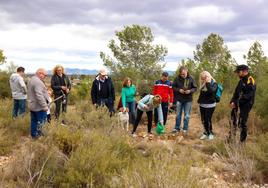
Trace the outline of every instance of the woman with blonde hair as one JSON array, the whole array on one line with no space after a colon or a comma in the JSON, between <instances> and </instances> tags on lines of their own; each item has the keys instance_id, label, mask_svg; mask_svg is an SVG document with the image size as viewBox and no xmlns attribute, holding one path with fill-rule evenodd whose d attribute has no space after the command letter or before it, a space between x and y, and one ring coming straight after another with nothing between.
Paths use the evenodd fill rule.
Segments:
<instances>
[{"instance_id":1,"label":"woman with blonde hair","mask_svg":"<svg viewBox=\"0 0 268 188\"><path fill-rule=\"evenodd\" d=\"M68 93L70 92L71 88L71 84L69 79L65 73L64 72L64 68L60 65L56 65L54 69L53 70L53 74L51 80L51 87L53 91L54 97L54 99L59 99L55 101L55 103L56 107L55 112L56 119L58 119L60 115L61 108L62 106L62 112L66 112L67 111ZM62 124L65 124L64 120L62 120Z\"/></svg>"},{"instance_id":2,"label":"woman with blonde hair","mask_svg":"<svg viewBox=\"0 0 268 188\"><path fill-rule=\"evenodd\" d=\"M132 84L132 80L128 77L124 79L123 83L122 92L121 90L121 95L123 110L124 112L128 109L130 119L130 123L134 124L135 118L135 105L136 87Z\"/></svg>"},{"instance_id":3,"label":"woman with blonde hair","mask_svg":"<svg viewBox=\"0 0 268 188\"><path fill-rule=\"evenodd\" d=\"M201 116L201 120L205 130L203 134L200 138L202 140L206 139L211 140L215 137L214 136L212 129L212 116L214 112L216 105L216 101L215 96L217 88L217 84L215 80L208 71L204 71L200 73L200 94L197 102L199 103Z\"/></svg>"},{"instance_id":4,"label":"woman with blonde hair","mask_svg":"<svg viewBox=\"0 0 268 188\"><path fill-rule=\"evenodd\" d=\"M144 97L138 102L137 113L137 117L135 121L132 133L132 136L135 137L137 136L136 133L135 133L142 116L143 112L146 112L148 120L148 134L151 135L152 123L153 111L156 107L158 115L158 120L162 125L163 123L163 114L161 104L162 99L160 95L151 95L149 94Z\"/></svg>"}]
</instances>

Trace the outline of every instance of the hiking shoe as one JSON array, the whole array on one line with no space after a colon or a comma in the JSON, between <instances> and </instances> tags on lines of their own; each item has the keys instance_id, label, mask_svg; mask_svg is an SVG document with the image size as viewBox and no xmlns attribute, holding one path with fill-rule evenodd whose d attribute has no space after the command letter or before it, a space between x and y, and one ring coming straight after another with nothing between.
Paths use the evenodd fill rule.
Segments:
<instances>
[{"instance_id":1,"label":"hiking shoe","mask_svg":"<svg viewBox=\"0 0 268 188\"><path fill-rule=\"evenodd\" d=\"M214 135L213 134L209 134L208 139L209 140L213 140L214 139Z\"/></svg>"},{"instance_id":2,"label":"hiking shoe","mask_svg":"<svg viewBox=\"0 0 268 188\"><path fill-rule=\"evenodd\" d=\"M131 136L131 137L136 138L138 135L136 133L132 133Z\"/></svg>"},{"instance_id":3,"label":"hiking shoe","mask_svg":"<svg viewBox=\"0 0 268 188\"><path fill-rule=\"evenodd\" d=\"M208 136L205 134L203 134L200 138L201 140L208 139Z\"/></svg>"},{"instance_id":4,"label":"hiking shoe","mask_svg":"<svg viewBox=\"0 0 268 188\"><path fill-rule=\"evenodd\" d=\"M170 132L174 134L179 133L179 130L175 129L172 130L174 131Z\"/></svg>"}]
</instances>

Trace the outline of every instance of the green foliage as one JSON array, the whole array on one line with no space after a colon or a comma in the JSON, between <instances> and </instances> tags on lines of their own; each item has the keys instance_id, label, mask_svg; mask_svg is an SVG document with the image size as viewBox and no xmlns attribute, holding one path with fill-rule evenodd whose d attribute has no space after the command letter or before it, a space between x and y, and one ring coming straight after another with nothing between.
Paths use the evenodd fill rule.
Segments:
<instances>
[{"instance_id":1,"label":"green foliage","mask_svg":"<svg viewBox=\"0 0 268 188\"><path fill-rule=\"evenodd\" d=\"M9 80L10 74L6 72L2 71L0 71L0 98L4 98L11 97L11 92L9 84Z\"/></svg>"},{"instance_id":2,"label":"green foliage","mask_svg":"<svg viewBox=\"0 0 268 188\"><path fill-rule=\"evenodd\" d=\"M159 63L164 61L164 58L167 54L167 50L164 46L160 45L153 45L152 43L154 38L150 28L145 26L135 25L130 26L126 26L122 31L116 31L116 36L119 41L119 45L113 38L109 43L108 47L109 46L115 59L113 59L101 51L100 55L106 67L107 66L111 71L114 77L118 80L122 80L126 77L129 77L135 81L139 80L143 80L154 81L160 77L163 66Z\"/></svg>"},{"instance_id":3,"label":"green foliage","mask_svg":"<svg viewBox=\"0 0 268 188\"><path fill-rule=\"evenodd\" d=\"M6 57L4 55L3 50L0 49L0 65L6 62Z\"/></svg>"}]
</instances>

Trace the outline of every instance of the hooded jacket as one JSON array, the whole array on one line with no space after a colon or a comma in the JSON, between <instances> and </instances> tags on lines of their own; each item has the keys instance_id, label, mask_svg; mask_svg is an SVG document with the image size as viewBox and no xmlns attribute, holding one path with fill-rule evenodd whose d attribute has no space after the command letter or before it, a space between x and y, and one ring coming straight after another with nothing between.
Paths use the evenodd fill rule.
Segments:
<instances>
[{"instance_id":1,"label":"hooded jacket","mask_svg":"<svg viewBox=\"0 0 268 188\"><path fill-rule=\"evenodd\" d=\"M10 81L9 79L12 95L13 99L19 100L26 99L27 99L27 88L22 76L21 76L17 73L13 73L10 78Z\"/></svg>"},{"instance_id":2,"label":"hooded jacket","mask_svg":"<svg viewBox=\"0 0 268 188\"><path fill-rule=\"evenodd\" d=\"M64 92L61 88L62 86L66 86L70 91L71 89L71 84L69 78L64 74L62 74L62 78L56 74L54 74L51 79L51 88L53 89L53 93L58 96L58 95L62 95L62 92ZM61 83L61 79L62 79L64 83Z\"/></svg>"},{"instance_id":3,"label":"hooded jacket","mask_svg":"<svg viewBox=\"0 0 268 188\"><path fill-rule=\"evenodd\" d=\"M91 97L93 105L98 103L100 99L101 83L99 75L98 74L92 84L91 93ZM106 76L104 81L103 83L107 84L108 90L108 98L107 98L110 104L113 104L115 99L115 94L114 87L112 81L110 77Z\"/></svg>"}]
</instances>

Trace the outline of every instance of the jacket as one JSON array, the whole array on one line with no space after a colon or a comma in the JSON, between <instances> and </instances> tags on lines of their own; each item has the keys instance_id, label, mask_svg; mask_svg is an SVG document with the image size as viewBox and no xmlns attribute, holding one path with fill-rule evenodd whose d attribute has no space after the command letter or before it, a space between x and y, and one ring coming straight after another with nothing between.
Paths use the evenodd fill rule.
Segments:
<instances>
[{"instance_id":1,"label":"jacket","mask_svg":"<svg viewBox=\"0 0 268 188\"><path fill-rule=\"evenodd\" d=\"M154 106L153 103L153 99L154 95L152 95L148 94L139 101L138 102L138 106L137 108L142 111L145 112L152 111L156 108L157 108L158 118L159 122L163 122L163 114L161 104L157 105L159 106ZM146 108L144 108L146 104L149 108L150 109L145 109Z\"/></svg>"},{"instance_id":2,"label":"jacket","mask_svg":"<svg viewBox=\"0 0 268 188\"><path fill-rule=\"evenodd\" d=\"M53 91L54 94L57 95L62 95L62 91L63 92L66 94L61 88L62 86L66 86L70 91L71 89L71 84L69 78L64 74L62 74L62 77L64 81L63 85L60 80L61 79L60 76L59 76L56 74L54 74L51 79L51 87Z\"/></svg>"},{"instance_id":3,"label":"jacket","mask_svg":"<svg viewBox=\"0 0 268 188\"><path fill-rule=\"evenodd\" d=\"M155 82L153 90L153 95L159 94L162 98L162 102L168 102L173 103L173 97L174 99L173 95L172 84L168 79L166 82L161 81L163 80L159 80Z\"/></svg>"},{"instance_id":4,"label":"jacket","mask_svg":"<svg viewBox=\"0 0 268 188\"><path fill-rule=\"evenodd\" d=\"M47 92L47 89L43 81L41 80L37 76L33 76L30 80L28 86L28 91L29 107L30 111L32 111L36 112L41 111L48 107L49 101L49 96Z\"/></svg>"},{"instance_id":5,"label":"jacket","mask_svg":"<svg viewBox=\"0 0 268 188\"><path fill-rule=\"evenodd\" d=\"M123 87L122 90L121 94L122 100L122 106L125 107L126 107L126 102L131 102L135 101L136 89L137 88L133 85L129 86L131 87Z\"/></svg>"},{"instance_id":6,"label":"jacket","mask_svg":"<svg viewBox=\"0 0 268 188\"><path fill-rule=\"evenodd\" d=\"M201 88L199 97L197 102L200 104L212 104L216 102L215 96L216 94L217 87L217 83L212 81L211 83L206 83L204 87L202 88Z\"/></svg>"},{"instance_id":7,"label":"jacket","mask_svg":"<svg viewBox=\"0 0 268 188\"><path fill-rule=\"evenodd\" d=\"M98 103L98 102L100 99L100 89L101 89L100 87L101 83L100 85L100 80L99 76L96 76L95 80L93 81L91 91L91 95L92 103L94 104ZM108 85L108 101L112 104L114 103L115 99L115 94L114 87L112 81L110 77L106 76L105 79L105 81Z\"/></svg>"},{"instance_id":8,"label":"jacket","mask_svg":"<svg viewBox=\"0 0 268 188\"><path fill-rule=\"evenodd\" d=\"M242 106L247 105L250 107L252 107L254 103L256 88L256 84L252 76L248 75L242 78L241 78L236 87L235 91L231 100L230 103L235 102L233 103L237 106Z\"/></svg>"},{"instance_id":9,"label":"jacket","mask_svg":"<svg viewBox=\"0 0 268 188\"><path fill-rule=\"evenodd\" d=\"M13 99L19 100L23 99L27 99L27 88L22 76L21 76L17 73L13 73L10 78L10 81L9 79L12 95Z\"/></svg>"},{"instance_id":10,"label":"jacket","mask_svg":"<svg viewBox=\"0 0 268 188\"><path fill-rule=\"evenodd\" d=\"M193 99L193 93L196 92L197 88L197 86L194 80L191 76L188 75L186 78L182 78L181 76L177 76L174 80L173 84L174 96L174 101L185 102L191 102ZM190 94L181 94L179 91L180 89L189 90L191 91Z\"/></svg>"}]
</instances>

